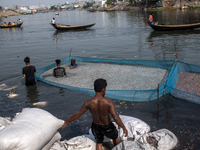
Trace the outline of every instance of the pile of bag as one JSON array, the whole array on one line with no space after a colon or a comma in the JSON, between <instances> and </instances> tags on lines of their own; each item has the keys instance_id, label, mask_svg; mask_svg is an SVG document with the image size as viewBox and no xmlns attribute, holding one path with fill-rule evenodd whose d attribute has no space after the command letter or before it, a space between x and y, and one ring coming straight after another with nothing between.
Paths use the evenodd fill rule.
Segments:
<instances>
[{"instance_id":1,"label":"pile of bag","mask_svg":"<svg viewBox=\"0 0 200 150\"><path fill-rule=\"evenodd\" d=\"M0 117L0 150L63 150L96 150L96 146L95 139L90 128L89 134L75 137L69 140L60 141L61 137L60 133L56 131L63 125L64 121L57 118L48 112L44 110L37 108L26 108L11 121L7 118ZM118 130L119 136L122 142L116 146L109 149L116 150L134 150L138 149L149 150L168 150L172 149L177 145L178 141L177 137L170 131L166 129L162 129L154 132L150 132L150 126L141 120L133 117L119 115L122 121L126 127L128 131L128 136L124 137L123 130L114 122L115 125ZM104 143L112 143L112 140L104 136ZM106 150L109 148L103 147L104 150Z\"/></svg>"},{"instance_id":2,"label":"pile of bag","mask_svg":"<svg viewBox=\"0 0 200 150\"><path fill-rule=\"evenodd\" d=\"M61 135L56 131L63 125L64 121L57 118L48 112L44 110L37 108L24 108L22 112L13 119L12 122L8 121L7 119L1 118L0 125L1 128L0 133L0 150L49 150L55 141L59 140L61 139Z\"/></svg>"}]
</instances>

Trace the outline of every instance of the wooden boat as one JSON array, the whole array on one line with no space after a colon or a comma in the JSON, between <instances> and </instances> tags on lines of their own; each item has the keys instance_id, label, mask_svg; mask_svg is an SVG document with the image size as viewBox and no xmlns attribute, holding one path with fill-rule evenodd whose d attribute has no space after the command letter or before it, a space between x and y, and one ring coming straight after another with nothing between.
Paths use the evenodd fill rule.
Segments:
<instances>
[{"instance_id":1,"label":"wooden boat","mask_svg":"<svg viewBox=\"0 0 200 150\"><path fill-rule=\"evenodd\" d=\"M75 26L65 25L57 24L59 25L50 23L55 29L60 30L70 30L81 29L85 29L91 27L95 25L95 22L94 24L80 25Z\"/></svg>"},{"instance_id":2,"label":"wooden boat","mask_svg":"<svg viewBox=\"0 0 200 150\"><path fill-rule=\"evenodd\" d=\"M10 28L19 27L24 23L23 22L13 25L8 26L0 25L1 28Z\"/></svg>"},{"instance_id":3,"label":"wooden boat","mask_svg":"<svg viewBox=\"0 0 200 150\"><path fill-rule=\"evenodd\" d=\"M198 28L200 27L200 23L189 24L181 25L154 25L156 24L153 25L148 22L149 26L153 29L157 31L163 31L178 30L184 30Z\"/></svg>"}]
</instances>

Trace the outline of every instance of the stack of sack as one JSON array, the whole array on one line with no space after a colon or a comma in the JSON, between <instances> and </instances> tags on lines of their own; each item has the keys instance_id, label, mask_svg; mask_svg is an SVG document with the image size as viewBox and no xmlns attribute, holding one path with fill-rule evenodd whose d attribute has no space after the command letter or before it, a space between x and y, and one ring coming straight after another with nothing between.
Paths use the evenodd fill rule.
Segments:
<instances>
[{"instance_id":1,"label":"stack of sack","mask_svg":"<svg viewBox=\"0 0 200 150\"><path fill-rule=\"evenodd\" d=\"M57 118L48 112L44 110L37 108L26 108L11 121L9 119L0 117L0 150L96 150L96 142L90 128L89 134L75 137L69 140L60 141L61 137L60 133L56 131L63 125L64 121ZM115 125L118 130L119 137L122 142L116 146L109 149L116 150L137 150L141 149L146 150L168 150L172 149L177 145L178 141L177 137L170 131L166 129L162 129L154 132L150 132L150 126L141 120L133 117L120 115L122 121L126 127L128 131L128 135L129 136L125 137L122 129L114 122ZM104 136L104 143L112 143L112 140ZM104 150L108 150L109 147L103 147Z\"/></svg>"},{"instance_id":2,"label":"stack of sack","mask_svg":"<svg viewBox=\"0 0 200 150\"><path fill-rule=\"evenodd\" d=\"M44 110L37 108L24 108L22 112L14 118L11 122L6 119L1 118L0 124L1 122L0 139L0 150L49 150L55 141L59 140L61 139L61 135L56 131L63 125L64 121L57 118L48 112Z\"/></svg>"},{"instance_id":3,"label":"stack of sack","mask_svg":"<svg viewBox=\"0 0 200 150\"><path fill-rule=\"evenodd\" d=\"M133 117L121 115L119 116L126 127L128 131L128 135L126 138L124 135L122 128L118 127L118 125L114 122L113 122L117 129L118 129L119 137L122 142L120 143L116 146L109 149L116 150L170 150L174 148L177 145L178 141L177 137L170 131L166 129L162 129L157 131L151 132L150 131L150 126L146 123L139 119ZM96 150L95 138L94 137L92 133L91 128L89 131L89 135L78 136L73 138L69 140L60 141L56 141L50 150ZM112 143L112 140L104 136L104 144L107 143ZM109 150L107 147L103 146L103 150Z\"/></svg>"}]
</instances>

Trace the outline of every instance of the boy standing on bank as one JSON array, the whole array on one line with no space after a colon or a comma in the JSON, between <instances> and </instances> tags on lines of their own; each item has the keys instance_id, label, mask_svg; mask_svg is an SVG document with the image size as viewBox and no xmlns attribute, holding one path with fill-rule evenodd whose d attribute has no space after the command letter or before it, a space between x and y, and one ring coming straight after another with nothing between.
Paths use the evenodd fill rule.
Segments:
<instances>
[{"instance_id":1,"label":"boy standing on bank","mask_svg":"<svg viewBox=\"0 0 200 150\"><path fill-rule=\"evenodd\" d=\"M35 85L36 84L35 80L35 76L36 70L35 66L30 65L30 59L27 55L27 57L25 57L24 61L26 65L27 66L23 68L22 72L23 76L25 79L25 84L28 85Z\"/></svg>"},{"instance_id":2,"label":"boy standing on bank","mask_svg":"<svg viewBox=\"0 0 200 150\"><path fill-rule=\"evenodd\" d=\"M107 83L105 79L97 79L94 83L95 96L91 99L86 100L79 111L73 115L73 116L66 120L61 128L63 128L69 123L77 119L88 110L89 110L92 116L93 120L92 127L91 125L92 132L96 140L96 150L102 150L102 144L104 139L104 135L109 138L113 139L114 145L120 144L119 143L119 141L118 132L115 126L111 121L110 115L111 115L116 123L122 128L125 135L126 137L128 134L128 132L126 128L115 110L114 104L112 100L110 99L104 98L104 97L106 90Z\"/></svg>"}]
</instances>

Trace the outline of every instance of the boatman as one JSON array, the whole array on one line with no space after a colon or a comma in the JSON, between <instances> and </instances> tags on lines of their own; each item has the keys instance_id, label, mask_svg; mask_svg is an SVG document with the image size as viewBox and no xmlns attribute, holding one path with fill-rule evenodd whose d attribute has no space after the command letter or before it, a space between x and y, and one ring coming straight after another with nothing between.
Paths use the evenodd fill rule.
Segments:
<instances>
[{"instance_id":1,"label":"boatman","mask_svg":"<svg viewBox=\"0 0 200 150\"><path fill-rule=\"evenodd\" d=\"M150 24L154 25L153 20L153 13L152 11L149 17L149 20L148 20Z\"/></svg>"},{"instance_id":2,"label":"boatman","mask_svg":"<svg viewBox=\"0 0 200 150\"><path fill-rule=\"evenodd\" d=\"M21 23L22 23L21 19L18 19L18 22Z\"/></svg>"},{"instance_id":3,"label":"boatman","mask_svg":"<svg viewBox=\"0 0 200 150\"><path fill-rule=\"evenodd\" d=\"M26 65L26 67L24 67L22 73L23 73L23 77L26 79L25 82L26 80L25 84L28 85L35 85L36 84L35 80L35 76L36 70L35 66L31 66L30 63L30 59L27 55L27 57L25 57L24 61Z\"/></svg>"},{"instance_id":4,"label":"boatman","mask_svg":"<svg viewBox=\"0 0 200 150\"><path fill-rule=\"evenodd\" d=\"M4 26L7 26L6 22L4 22Z\"/></svg>"},{"instance_id":5,"label":"boatman","mask_svg":"<svg viewBox=\"0 0 200 150\"><path fill-rule=\"evenodd\" d=\"M96 140L96 150L102 150L102 144L105 136L111 139L113 139L114 145L117 145L119 142L118 132L115 126L111 121L110 115L111 115L116 123L122 128L125 135L126 137L128 134L128 132L126 128L115 110L114 104L112 100L110 99L104 98L104 97L106 90L107 83L105 79L96 79L94 83L95 96L93 98L86 100L78 112L76 112L73 116L66 120L61 128L63 129L67 124L77 119L82 115L88 110L89 110L92 116L93 120L92 127L91 125L92 132Z\"/></svg>"},{"instance_id":6,"label":"boatman","mask_svg":"<svg viewBox=\"0 0 200 150\"><path fill-rule=\"evenodd\" d=\"M51 21L52 24L56 24L55 19L54 17Z\"/></svg>"}]
</instances>

